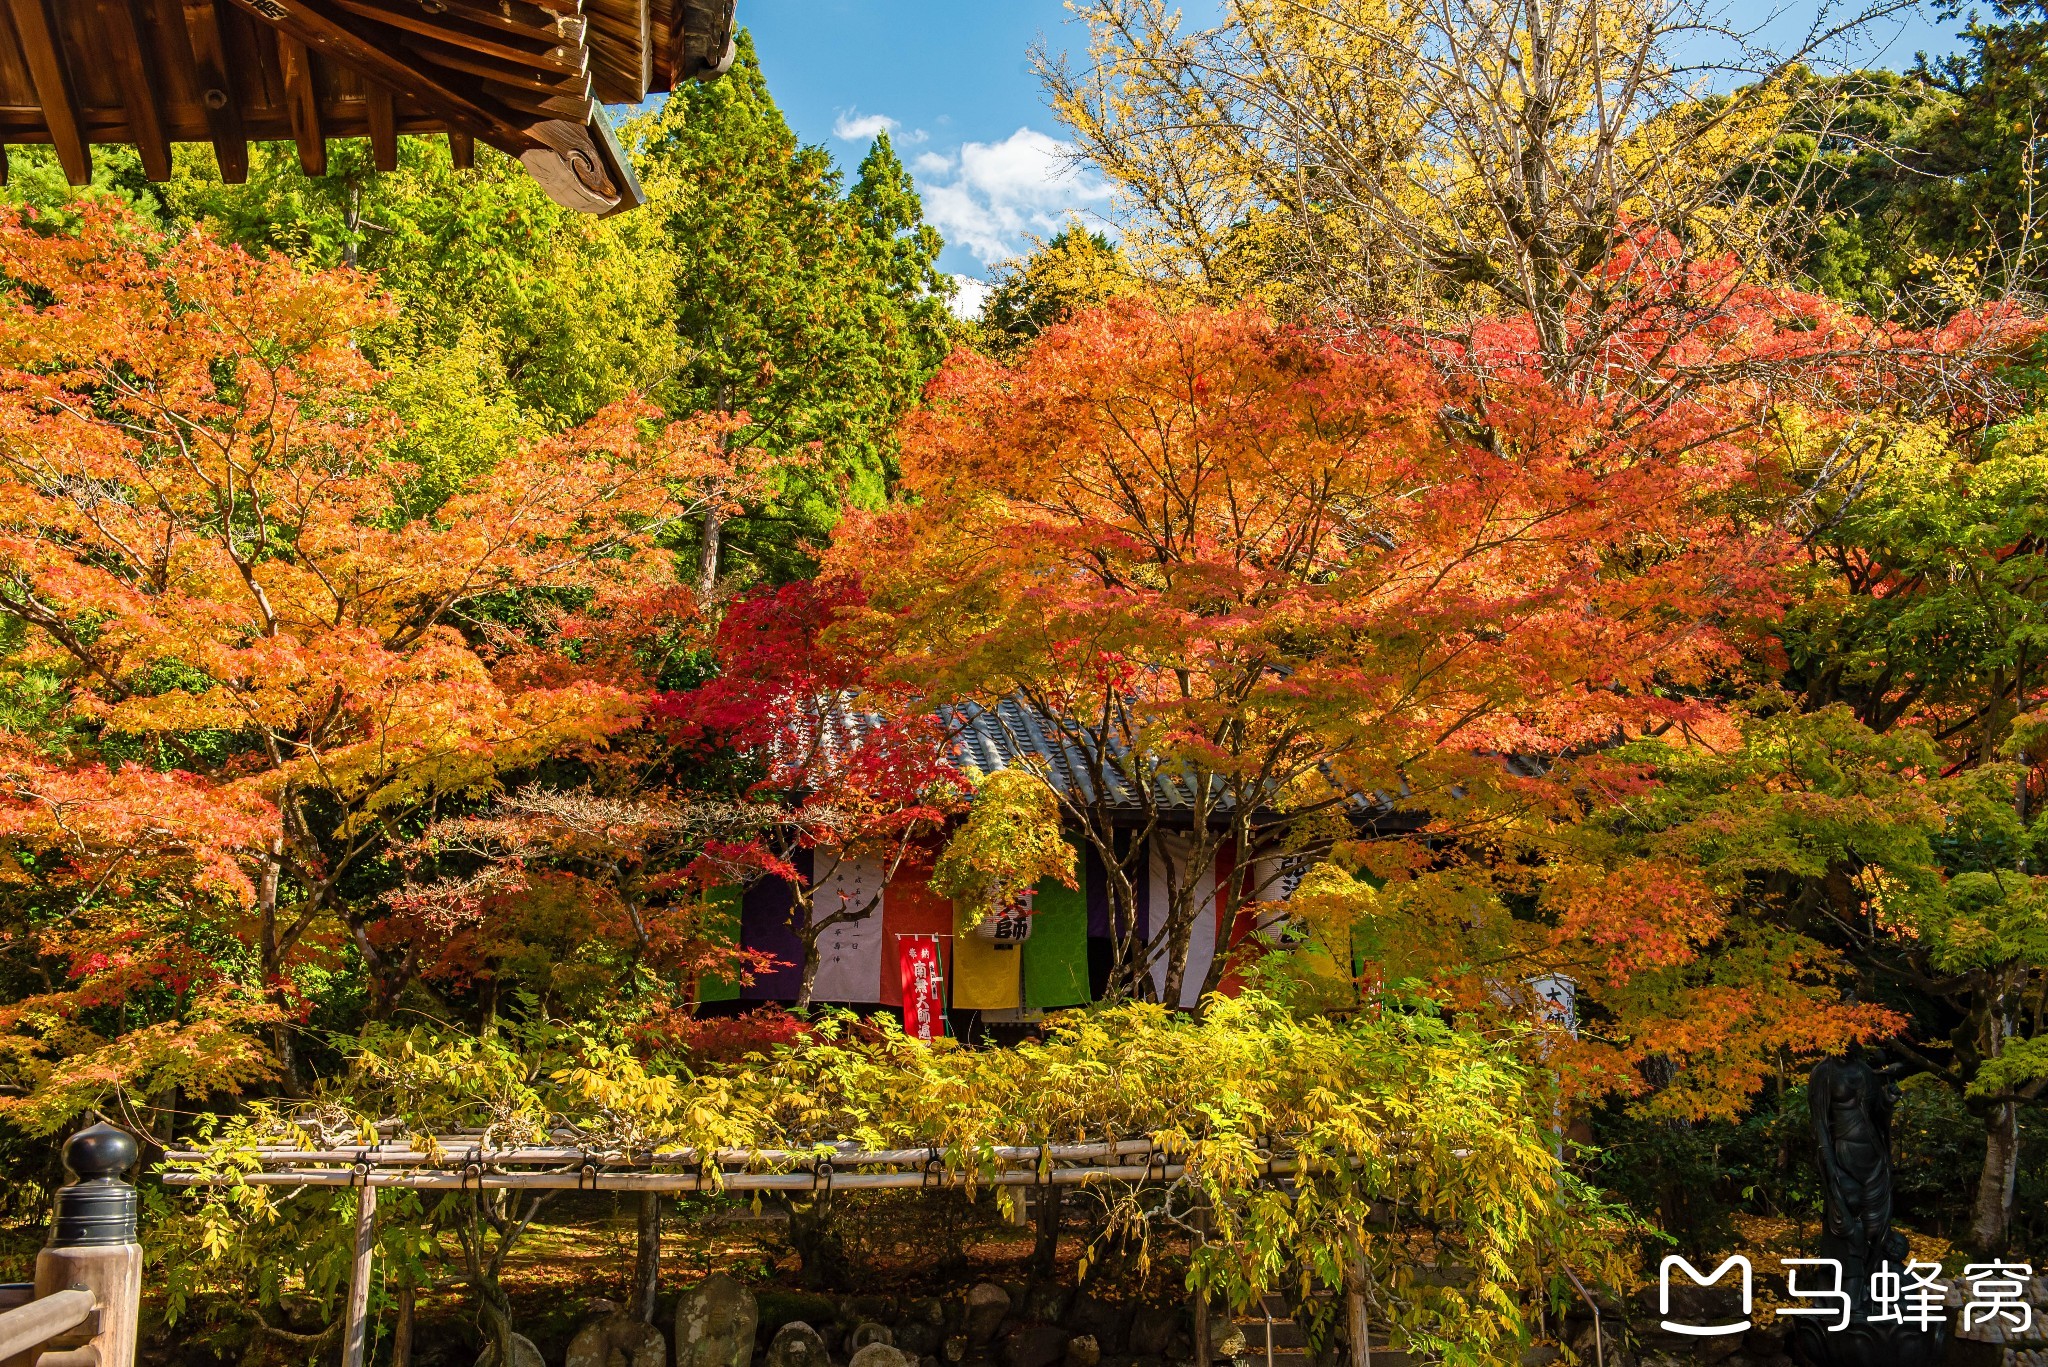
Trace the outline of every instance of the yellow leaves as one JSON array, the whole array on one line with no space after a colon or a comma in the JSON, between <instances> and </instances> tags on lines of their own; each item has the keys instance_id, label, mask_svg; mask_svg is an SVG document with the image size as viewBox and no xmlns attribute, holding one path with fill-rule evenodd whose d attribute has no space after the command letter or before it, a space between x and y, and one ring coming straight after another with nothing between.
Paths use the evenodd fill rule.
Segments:
<instances>
[{"instance_id":1,"label":"yellow leaves","mask_svg":"<svg viewBox=\"0 0 2048 1367\"><path fill-rule=\"evenodd\" d=\"M1455 332L1484 314L1528 316L1552 374L1571 371L1593 386L1632 381L1602 374L1590 338L1627 329L1638 316L1632 304L1679 279L1674 262L1644 262L1635 235L1645 224L1670 235L1698 260L1729 255L1756 269L1772 270L1786 237L1800 232L1798 194L1762 194L1729 173L1733 167L1769 168L1773 140L1810 110L1813 90L1771 70L1733 94L1703 98L1688 53L1711 36L1699 14L1642 0L1567 0L1534 8L1461 0L1410 6L1378 0L1232 0L1209 27L1194 28L1163 0L1089 0L1074 7L1092 36L1085 65L1039 55L1040 77L1078 147L1117 190L1129 250L1164 299L1229 305L1251 298L1290 316L1400 317Z\"/></svg>"},{"instance_id":2,"label":"yellow leaves","mask_svg":"<svg viewBox=\"0 0 2048 1367\"><path fill-rule=\"evenodd\" d=\"M227 1123L212 1141L210 1167L225 1179L247 1169L256 1141L327 1146L377 1118L395 1120L421 1145L432 1134L466 1129L507 1145L533 1138L574 1145L596 1160L646 1153L784 1150L795 1163L843 1138L873 1148L938 1146L952 1164L992 1177L996 1146L1151 1136L1182 1174L1160 1201L1128 1184L1101 1184L1112 1239L1127 1240L1134 1259L1154 1259L1153 1230L1200 1203L1214 1223L1193 1271L1193 1282L1243 1304L1306 1264L1329 1274L1364 1248L1388 1307L1420 1332L1480 1353L1517 1334L1516 1305L1551 1257L1599 1260L1596 1243L1613 1235L1550 1153L1532 1119L1543 1101L1499 1050L1421 1016L1345 1023L1296 1019L1273 1002L1253 995L1220 1002L1200 1021L1142 1004L1055 1017L1046 1038L1007 1052L922 1044L830 1014L805 1037L745 1065L694 1076L647 1063L589 1030L535 1025L499 1041L371 1030L336 1090L286 1119L259 1106ZM275 1216L268 1193L228 1185L212 1188L204 1216L245 1239ZM1273 1189L1264 1179L1276 1151L1298 1157L1290 1192ZM1417 1262L1471 1269L1440 1286L1410 1275ZM196 1240L220 1258L240 1257L246 1246L201 1232Z\"/></svg>"},{"instance_id":3,"label":"yellow leaves","mask_svg":"<svg viewBox=\"0 0 2048 1367\"><path fill-rule=\"evenodd\" d=\"M934 863L929 885L937 895L958 899L974 910L976 918L1031 891L1042 879L1054 879L1068 887L1075 887L1075 851L1063 835L1058 800L1044 777L1025 769L1007 769L976 778L973 806Z\"/></svg>"},{"instance_id":4,"label":"yellow leaves","mask_svg":"<svg viewBox=\"0 0 2048 1367\"><path fill-rule=\"evenodd\" d=\"M56 1134L83 1112L115 1109L186 1086L215 1095L239 1095L246 1086L275 1079L276 1067L254 1030L280 1018L267 1004L224 993L214 1000L197 1004L189 1019L159 1021L106 1040L71 1030L45 1029L36 1042L17 1032L0 1038L0 1075L21 1089L21 1095L0 1096L0 1117L31 1134Z\"/></svg>"}]
</instances>

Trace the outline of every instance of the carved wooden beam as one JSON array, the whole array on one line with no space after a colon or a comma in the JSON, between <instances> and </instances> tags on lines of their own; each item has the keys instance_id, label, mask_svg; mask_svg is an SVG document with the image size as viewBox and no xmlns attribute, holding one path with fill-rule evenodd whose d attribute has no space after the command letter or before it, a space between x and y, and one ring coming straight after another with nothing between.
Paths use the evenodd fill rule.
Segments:
<instances>
[{"instance_id":1,"label":"carved wooden beam","mask_svg":"<svg viewBox=\"0 0 2048 1367\"><path fill-rule=\"evenodd\" d=\"M646 201L626 156L615 140L600 109L587 122L560 120L537 124L532 131L547 146L524 153L520 159L534 179L557 205L583 212L604 215L639 206Z\"/></svg>"},{"instance_id":2,"label":"carved wooden beam","mask_svg":"<svg viewBox=\"0 0 2048 1367\"><path fill-rule=\"evenodd\" d=\"M731 31L731 12L728 7L721 15L715 0L675 0L670 22L670 45L669 60L672 89L689 80L706 81L724 75L735 59L736 50ZM693 30L693 22L702 26Z\"/></svg>"},{"instance_id":3,"label":"carved wooden beam","mask_svg":"<svg viewBox=\"0 0 2048 1367\"><path fill-rule=\"evenodd\" d=\"M227 55L223 28L226 17L219 8L226 0L163 0L164 7L170 9L175 31L188 44L218 168L225 183L246 183L249 163L247 138L242 120L239 90Z\"/></svg>"},{"instance_id":4,"label":"carved wooden beam","mask_svg":"<svg viewBox=\"0 0 2048 1367\"><path fill-rule=\"evenodd\" d=\"M472 137L480 138L515 156L534 145L534 138L493 110L424 71L367 35L356 21L328 0L235 0L239 5L292 35L311 48L424 107Z\"/></svg>"},{"instance_id":5,"label":"carved wooden beam","mask_svg":"<svg viewBox=\"0 0 2048 1367\"><path fill-rule=\"evenodd\" d=\"M8 0L10 12L53 145L68 181L73 185L89 184L93 167L86 126L57 35L57 27L48 0Z\"/></svg>"}]
</instances>

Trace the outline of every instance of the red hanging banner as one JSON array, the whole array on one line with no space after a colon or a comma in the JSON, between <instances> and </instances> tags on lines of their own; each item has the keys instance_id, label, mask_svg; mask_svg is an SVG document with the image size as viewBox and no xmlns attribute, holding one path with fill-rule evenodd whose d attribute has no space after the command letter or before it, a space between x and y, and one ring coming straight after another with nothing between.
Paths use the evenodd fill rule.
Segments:
<instances>
[{"instance_id":1,"label":"red hanging banner","mask_svg":"<svg viewBox=\"0 0 2048 1367\"><path fill-rule=\"evenodd\" d=\"M943 966L939 936L932 935L900 935L898 939L904 1025L906 1034L927 1042L944 1034L943 1013Z\"/></svg>"}]
</instances>

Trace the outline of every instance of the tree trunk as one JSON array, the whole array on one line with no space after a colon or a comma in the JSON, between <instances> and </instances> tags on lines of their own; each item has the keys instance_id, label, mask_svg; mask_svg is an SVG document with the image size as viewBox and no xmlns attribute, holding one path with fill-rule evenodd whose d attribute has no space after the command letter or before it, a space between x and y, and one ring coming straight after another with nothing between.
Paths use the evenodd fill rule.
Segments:
<instances>
[{"instance_id":1,"label":"tree trunk","mask_svg":"<svg viewBox=\"0 0 2048 1367\"><path fill-rule=\"evenodd\" d=\"M1366 1291L1368 1279L1365 1260L1362 1255L1353 1258L1344 1271L1343 1284L1349 1352L1348 1367L1370 1367L1371 1356Z\"/></svg>"},{"instance_id":2,"label":"tree trunk","mask_svg":"<svg viewBox=\"0 0 2048 1367\"><path fill-rule=\"evenodd\" d=\"M411 1367L413 1347L416 1289L408 1278L401 1282L397 1290L396 1322L394 1332L391 1367Z\"/></svg>"},{"instance_id":3,"label":"tree trunk","mask_svg":"<svg viewBox=\"0 0 2048 1367\"><path fill-rule=\"evenodd\" d=\"M495 1277L487 1277L476 1287L486 1340L487 1348L497 1367L516 1367L512 1342L514 1330L509 1299Z\"/></svg>"},{"instance_id":4,"label":"tree trunk","mask_svg":"<svg viewBox=\"0 0 2048 1367\"><path fill-rule=\"evenodd\" d=\"M811 1004L819 962L816 932L799 934L803 957L800 976L800 986L793 1008L800 1012L806 1010ZM799 903L796 910L808 925L812 912L809 906Z\"/></svg>"},{"instance_id":5,"label":"tree trunk","mask_svg":"<svg viewBox=\"0 0 2048 1367\"><path fill-rule=\"evenodd\" d=\"M1984 1254L2002 1254L2008 1246L2013 1211L2019 1146L2017 1104L2009 1101L1997 1105L1986 1118L1986 1152L1974 1205L1971 1232L1971 1247Z\"/></svg>"},{"instance_id":6,"label":"tree trunk","mask_svg":"<svg viewBox=\"0 0 2048 1367\"><path fill-rule=\"evenodd\" d=\"M633 1286L633 1309L635 1316L643 1322L653 1324L656 1313L656 1300L659 1290L661 1222L658 1192L647 1191L640 1194L638 1213L637 1252Z\"/></svg>"},{"instance_id":7,"label":"tree trunk","mask_svg":"<svg viewBox=\"0 0 2048 1367\"><path fill-rule=\"evenodd\" d=\"M269 997L287 1017L270 1027L273 1048L279 1067L280 1079L287 1093L296 1095L302 1092L289 1019L291 1004L282 987L285 975L278 929L278 914L283 856L282 840L273 843L263 860L257 888L257 906L261 930L259 945L260 971L269 987Z\"/></svg>"},{"instance_id":8,"label":"tree trunk","mask_svg":"<svg viewBox=\"0 0 2048 1367\"><path fill-rule=\"evenodd\" d=\"M1191 918L1182 918L1176 906L1169 911L1169 922L1165 936L1165 970L1159 993L1160 1002L1170 1010L1178 1009L1181 1003L1192 932Z\"/></svg>"},{"instance_id":9,"label":"tree trunk","mask_svg":"<svg viewBox=\"0 0 2048 1367\"><path fill-rule=\"evenodd\" d=\"M1038 1271L1042 1276L1051 1277L1056 1274L1058 1249L1062 1214L1063 1188L1056 1184L1046 1184L1038 1189L1038 1220L1034 1259Z\"/></svg>"},{"instance_id":10,"label":"tree trunk","mask_svg":"<svg viewBox=\"0 0 2048 1367\"><path fill-rule=\"evenodd\" d=\"M700 600L709 601L715 589L718 574L724 519L723 509L715 506L705 511L698 569L698 593Z\"/></svg>"}]
</instances>

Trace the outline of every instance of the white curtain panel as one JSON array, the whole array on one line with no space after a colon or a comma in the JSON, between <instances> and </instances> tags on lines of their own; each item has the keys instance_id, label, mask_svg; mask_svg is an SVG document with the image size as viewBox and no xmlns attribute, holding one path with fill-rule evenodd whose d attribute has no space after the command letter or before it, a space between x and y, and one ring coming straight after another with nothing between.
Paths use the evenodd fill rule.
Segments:
<instances>
[{"instance_id":1,"label":"white curtain panel","mask_svg":"<svg viewBox=\"0 0 2048 1367\"><path fill-rule=\"evenodd\" d=\"M823 931L818 940L819 964L813 992L814 999L829 1002L875 1002L881 1000L884 938L881 893L885 880L883 866L869 859L841 859L835 850L819 849L813 859L820 879L811 908L814 925L846 908L856 911L872 902L872 909L865 916L841 922Z\"/></svg>"},{"instance_id":2,"label":"white curtain panel","mask_svg":"<svg viewBox=\"0 0 2048 1367\"><path fill-rule=\"evenodd\" d=\"M1198 1004L1203 984L1217 949L1218 917L1213 862L1195 874L1196 917L1191 930L1187 967L1182 984L1180 1006L1190 1008ZM1149 928L1157 943L1169 913L1166 859L1171 859L1181 881L1187 879L1191 839L1173 833L1154 838L1148 880L1149 902ZM1162 944L1150 967L1156 997L1164 998L1167 957Z\"/></svg>"}]
</instances>

